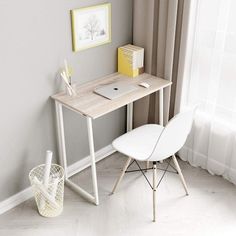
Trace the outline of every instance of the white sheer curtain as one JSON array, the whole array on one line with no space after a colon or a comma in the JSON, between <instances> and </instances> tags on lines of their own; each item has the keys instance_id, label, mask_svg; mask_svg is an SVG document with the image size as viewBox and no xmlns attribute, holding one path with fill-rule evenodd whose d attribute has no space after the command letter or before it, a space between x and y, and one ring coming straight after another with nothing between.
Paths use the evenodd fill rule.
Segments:
<instances>
[{"instance_id":1,"label":"white sheer curtain","mask_svg":"<svg viewBox=\"0 0 236 236\"><path fill-rule=\"evenodd\" d=\"M181 158L188 161L194 166L199 166L209 171L210 173L224 176L227 179L236 184L236 0L196 0L192 2L190 13L190 20L186 61L184 71L183 87L181 109L191 106L196 103L201 103L195 117L193 128L184 148L179 153Z\"/></svg>"}]
</instances>

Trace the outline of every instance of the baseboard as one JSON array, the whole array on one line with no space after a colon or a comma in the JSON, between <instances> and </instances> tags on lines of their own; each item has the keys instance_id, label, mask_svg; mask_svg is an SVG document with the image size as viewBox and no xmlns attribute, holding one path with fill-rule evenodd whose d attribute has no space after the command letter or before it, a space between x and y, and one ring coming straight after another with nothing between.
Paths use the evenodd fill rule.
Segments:
<instances>
[{"instance_id":1,"label":"baseboard","mask_svg":"<svg viewBox=\"0 0 236 236\"><path fill-rule=\"evenodd\" d=\"M32 187L29 187L25 189L1 202L0 203L0 214L2 214L7 211L11 209L34 196L31 188Z\"/></svg>"},{"instance_id":2,"label":"baseboard","mask_svg":"<svg viewBox=\"0 0 236 236\"><path fill-rule=\"evenodd\" d=\"M0 214L2 214L7 211L15 207L25 201L33 197L33 192L31 187L29 187L25 189L1 202L0 203ZM84 158L69 166L68 169L68 175L69 177L77 173L90 166L90 156L88 156ZM101 160L115 152L111 144L107 146L99 150L95 153L96 161L97 162Z\"/></svg>"},{"instance_id":3,"label":"baseboard","mask_svg":"<svg viewBox=\"0 0 236 236\"><path fill-rule=\"evenodd\" d=\"M70 177L77 173L90 166L90 156L88 156L84 158L77 162L76 162L68 167L68 177ZM116 151L113 149L112 145L109 145L99 150L95 153L96 161L97 162L101 160L109 155L110 155Z\"/></svg>"}]
</instances>

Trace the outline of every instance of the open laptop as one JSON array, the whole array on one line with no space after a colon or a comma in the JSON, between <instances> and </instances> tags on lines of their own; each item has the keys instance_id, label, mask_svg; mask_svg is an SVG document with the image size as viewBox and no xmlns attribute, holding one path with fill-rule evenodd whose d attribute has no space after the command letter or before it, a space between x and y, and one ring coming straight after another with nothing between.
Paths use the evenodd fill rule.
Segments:
<instances>
[{"instance_id":1,"label":"open laptop","mask_svg":"<svg viewBox=\"0 0 236 236\"><path fill-rule=\"evenodd\" d=\"M115 99L131 92L137 89L138 89L138 87L134 85L128 84L125 83L121 81L122 82L116 82L106 85L104 85L100 87L94 89L94 92L106 98L111 99L109 100Z\"/></svg>"}]
</instances>

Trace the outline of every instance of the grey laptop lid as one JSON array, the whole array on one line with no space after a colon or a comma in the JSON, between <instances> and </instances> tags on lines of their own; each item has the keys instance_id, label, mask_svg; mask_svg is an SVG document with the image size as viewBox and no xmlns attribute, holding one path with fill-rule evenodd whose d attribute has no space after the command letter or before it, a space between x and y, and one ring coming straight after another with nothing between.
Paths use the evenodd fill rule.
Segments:
<instances>
[{"instance_id":1,"label":"grey laptop lid","mask_svg":"<svg viewBox=\"0 0 236 236\"><path fill-rule=\"evenodd\" d=\"M133 91L137 89L138 89L138 87L134 85L127 84L121 81L122 82L117 82L102 86L95 89L94 88L94 92L98 94L111 100L117 98Z\"/></svg>"}]
</instances>

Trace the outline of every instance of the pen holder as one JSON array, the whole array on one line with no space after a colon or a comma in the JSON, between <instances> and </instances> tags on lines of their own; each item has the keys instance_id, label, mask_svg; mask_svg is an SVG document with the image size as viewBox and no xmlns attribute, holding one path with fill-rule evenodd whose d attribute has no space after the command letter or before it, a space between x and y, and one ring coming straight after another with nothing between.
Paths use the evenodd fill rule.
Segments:
<instances>
[{"instance_id":1,"label":"pen holder","mask_svg":"<svg viewBox=\"0 0 236 236\"><path fill-rule=\"evenodd\" d=\"M76 96L77 95L76 90L76 85L75 84L73 85L72 83L71 88L66 85L65 87L66 91L66 94L69 96Z\"/></svg>"},{"instance_id":2,"label":"pen holder","mask_svg":"<svg viewBox=\"0 0 236 236\"><path fill-rule=\"evenodd\" d=\"M45 164L44 164L37 166L30 171L29 176L30 181L33 189L36 202L38 208L39 214L45 217L53 217L57 216L61 214L63 210L64 188L64 171L62 167L56 164L52 164L50 169L49 182L46 187L43 183L43 180L45 168Z\"/></svg>"}]
</instances>

